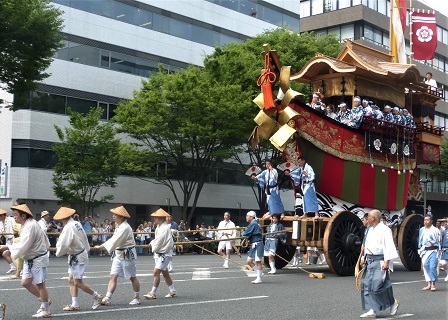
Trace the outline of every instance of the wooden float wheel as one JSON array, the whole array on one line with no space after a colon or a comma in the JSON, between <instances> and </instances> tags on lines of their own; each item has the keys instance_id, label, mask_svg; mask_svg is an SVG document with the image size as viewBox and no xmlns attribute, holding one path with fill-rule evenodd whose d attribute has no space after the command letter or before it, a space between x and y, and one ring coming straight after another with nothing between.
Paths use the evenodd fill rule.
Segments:
<instances>
[{"instance_id":1,"label":"wooden float wheel","mask_svg":"<svg viewBox=\"0 0 448 320\"><path fill-rule=\"evenodd\" d=\"M279 242L277 246L276 253L277 254L288 261L290 262L294 255L296 248L296 246L286 245L281 242ZM276 269L280 269L284 268L287 264L284 260L280 259L276 254L275 259L275 265ZM269 267L269 257L264 256L263 260L263 264L267 267Z\"/></svg>"},{"instance_id":2,"label":"wooden float wheel","mask_svg":"<svg viewBox=\"0 0 448 320\"><path fill-rule=\"evenodd\" d=\"M349 211L341 211L332 216L325 229L323 247L328 266L335 273L342 276L349 276L354 275L354 269L361 250L362 241L364 234L364 227L361 220L353 213Z\"/></svg>"},{"instance_id":3,"label":"wooden float wheel","mask_svg":"<svg viewBox=\"0 0 448 320\"><path fill-rule=\"evenodd\" d=\"M419 229L424 226L423 222L424 220L422 216L414 214L411 214L404 219L400 227L398 237L398 245L399 255L401 260L403 264L408 270L415 271L419 271L421 268L421 259L418 253L418 241Z\"/></svg>"}]
</instances>

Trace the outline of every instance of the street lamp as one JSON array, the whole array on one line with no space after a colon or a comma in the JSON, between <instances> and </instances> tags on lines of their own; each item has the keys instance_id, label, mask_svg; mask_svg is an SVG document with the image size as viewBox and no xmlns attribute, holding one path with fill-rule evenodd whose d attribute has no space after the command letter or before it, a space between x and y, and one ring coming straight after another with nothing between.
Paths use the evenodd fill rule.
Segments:
<instances>
[{"instance_id":1,"label":"street lamp","mask_svg":"<svg viewBox=\"0 0 448 320\"><path fill-rule=\"evenodd\" d=\"M432 180L430 179L420 179L420 184L421 182L424 186L424 191L423 195L424 199L424 203L423 205L424 211L423 216L426 216L426 209L427 211L426 202L427 186L427 184L432 182Z\"/></svg>"}]
</instances>

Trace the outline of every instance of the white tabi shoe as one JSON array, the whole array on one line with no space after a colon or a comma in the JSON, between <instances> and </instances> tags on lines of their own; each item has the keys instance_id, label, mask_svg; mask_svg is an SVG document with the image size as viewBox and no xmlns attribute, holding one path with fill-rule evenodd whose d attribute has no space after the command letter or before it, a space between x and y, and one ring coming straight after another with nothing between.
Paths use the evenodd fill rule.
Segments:
<instances>
[{"instance_id":1,"label":"white tabi shoe","mask_svg":"<svg viewBox=\"0 0 448 320\"><path fill-rule=\"evenodd\" d=\"M107 306L111 305L111 299L107 297L104 297L101 302L101 305L105 305Z\"/></svg>"},{"instance_id":2,"label":"white tabi shoe","mask_svg":"<svg viewBox=\"0 0 448 320\"><path fill-rule=\"evenodd\" d=\"M156 299L156 295L154 293L150 292L148 292L148 293L144 295L145 299L150 300Z\"/></svg>"},{"instance_id":3,"label":"white tabi shoe","mask_svg":"<svg viewBox=\"0 0 448 320\"><path fill-rule=\"evenodd\" d=\"M268 274L275 274L276 273L276 269L273 269L269 271Z\"/></svg>"},{"instance_id":4,"label":"white tabi shoe","mask_svg":"<svg viewBox=\"0 0 448 320\"><path fill-rule=\"evenodd\" d=\"M400 301L396 299L395 299L394 303L390 308L390 313L392 316L396 315L398 308L400 304Z\"/></svg>"},{"instance_id":5,"label":"white tabi shoe","mask_svg":"<svg viewBox=\"0 0 448 320\"><path fill-rule=\"evenodd\" d=\"M134 299L128 304L131 305L140 305L141 303L140 298L138 297L134 297Z\"/></svg>"},{"instance_id":6,"label":"white tabi shoe","mask_svg":"<svg viewBox=\"0 0 448 320\"><path fill-rule=\"evenodd\" d=\"M175 297L176 293L176 291L170 291L166 296L165 294L165 298L171 298Z\"/></svg>"},{"instance_id":7,"label":"white tabi shoe","mask_svg":"<svg viewBox=\"0 0 448 320\"><path fill-rule=\"evenodd\" d=\"M63 310L64 311L79 311L80 309L80 307L78 306L76 307L72 305L68 305L64 307Z\"/></svg>"},{"instance_id":8,"label":"white tabi shoe","mask_svg":"<svg viewBox=\"0 0 448 320\"><path fill-rule=\"evenodd\" d=\"M372 310L369 310L369 311L361 315L360 318L376 318L376 312Z\"/></svg>"},{"instance_id":9,"label":"white tabi shoe","mask_svg":"<svg viewBox=\"0 0 448 320\"><path fill-rule=\"evenodd\" d=\"M44 308L40 308L38 312L31 317L36 318L49 318L51 317L51 313L49 312L50 311Z\"/></svg>"},{"instance_id":10,"label":"white tabi shoe","mask_svg":"<svg viewBox=\"0 0 448 320\"><path fill-rule=\"evenodd\" d=\"M96 297L91 298L93 299L92 309L96 310L101 304L102 301L104 297L102 296L104 295L99 295Z\"/></svg>"},{"instance_id":11,"label":"white tabi shoe","mask_svg":"<svg viewBox=\"0 0 448 320\"><path fill-rule=\"evenodd\" d=\"M446 283L448 280L448 275L447 275L444 280Z\"/></svg>"},{"instance_id":12,"label":"white tabi shoe","mask_svg":"<svg viewBox=\"0 0 448 320\"><path fill-rule=\"evenodd\" d=\"M6 273L7 274L14 273L18 270L15 268L10 268Z\"/></svg>"},{"instance_id":13,"label":"white tabi shoe","mask_svg":"<svg viewBox=\"0 0 448 320\"><path fill-rule=\"evenodd\" d=\"M252 284L257 284L262 283L261 277L260 279L258 278L254 279L256 280L251 281Z\"/></svg>"}]
</instances>

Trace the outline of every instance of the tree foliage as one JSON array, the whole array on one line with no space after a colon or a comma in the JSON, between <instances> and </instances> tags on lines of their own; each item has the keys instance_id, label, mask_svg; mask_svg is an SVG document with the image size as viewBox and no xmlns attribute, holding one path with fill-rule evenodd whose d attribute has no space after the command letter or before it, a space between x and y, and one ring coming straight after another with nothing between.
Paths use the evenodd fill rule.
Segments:
<instances>
[{"instance_id":1,"label":"tree foliage","mask_svg":"<svg viewBox=\"0 0 448 320\"><path fill-rule=\"evenodd\" d=\"M53 189L56 195L62 202L78 209L82 214L91 215L95 208L114 198L109 194L97 199L98 193L101 187L116 187L116 179L120 172L121 165L119 156L120 142L115 136L117 132L112 123L104 123L99 121L103 112L102 108L92 108L88 114L84 115L69 110L70 120L70 126L63 129L55 125L56 132L61 142L55 144L53 149L58 157L58 162L54 169L53 180Z\"/></svg>"},{"instance_id":2,"label":"tree foliage","mask_svg":"<svg viewBox=\"0 0 448 320\"><path fill-rule=\"evenodd\" d=\"M113 119L121 126L121 130L136 139L137 143L126 145L122 150L125 166L129 171L142 174L153 182L167 186L172 192L178 206L182 208L182 218L189 222L193 215L202 187L209 177L209 173L219 161L230 158L232 154L232 146L244 144L251 125L248 120L248 114L251 118L252 107L250 103L250 95L242 90L239 84L216 82L205 70L192 66L177 73L167 74L161 71L143 83L143 88L135 93L132 100L120 103ZM156 170L159 162L166 162L171 170Z\"/></svg>"},{"instance_id":3,"label":"tree foliage","mask_svg":"<svg viewBox=\"0 0 448 320\"><path fill-rule=\"evenodd\" d=\"M37 87L37 82L49 76L45 71L49 66L52 61L53 54L60 48L62 36L59 32L61 30L63 21L60 16L61 12L52 6L48 0L0 0L0 82L6 91L13 94L18 94L33 90ZM15 109L20 105L21 101L16 99L11 107Z\"/></svg>"},{"instance_id":4,"label":"tree foliage","mask_svg":"<svg viewBox=\"0 0 448 320\"><path fill-rule=\"evenodd\" d=\"M440 149L440 166L439 164L435 165L431 165L430 171L429 171L432 176L436 177L438 181L448 181L448 138L444 137L442 140L442 145Z\"/></svg>"}]
</instances>

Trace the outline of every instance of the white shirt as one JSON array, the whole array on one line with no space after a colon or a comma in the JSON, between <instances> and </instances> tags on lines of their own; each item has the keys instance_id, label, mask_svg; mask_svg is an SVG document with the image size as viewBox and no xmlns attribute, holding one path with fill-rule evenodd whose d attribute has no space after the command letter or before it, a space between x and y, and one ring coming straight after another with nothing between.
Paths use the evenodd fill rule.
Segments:
<instances>
[{"instance_id":1,"label":"white shirt","mask_svg":"<svg viewBox=\"0 0 448 320\"><path fill-rule=\"evenodd\" d=\"M174 242L171 233L170 226L165 222L164 222L156 228L155 233L155 237L151 242L151 248L152 252L157 253L165 254L167 256L171 256L172 254L172 250L171 250L174 244Z\"/></svg>"},{"instance_id":2,"label":"white shirt","mask_svg":"<svg viewBox=\"0 0 448 320\"><path fill-rule=\"evenodd\" d=\"M37 222L38 224L45 233L47 232L47 228L48 224L46 220L42 218Z\"/></svg>"},{"instance_id":3,"label":"white shirt","mask_svg":"<svg viewBox=\"0 0 448 320\"><path fill-rule=\"evenodd\" d=\"M56 256L59 257L65 255L76 255L79 264L86 264L88 261L88 252L90 249L87 236L80 222L76 221L72 218L70 218L67 223L64 227L56 245ZM80 252L84 249L85 249L81 254Z\"/></svg>"},{"instance_id":4,"label":"white shirt","mask_svg":"<svg viewBox=\"0 0 448 320\"><path fill-rule=\"evenodd\" d=\"M20 242L8 246L14 259L19 259L17 258L22 257L25 261L36 257L47 252L50 246L49 240L46 235L42 230L35 220L31 218L26 220L22 227L21 231ZM34 267L47 267L49 263L49 259L47 253L41 257L34 260Z\"/></svg>"},{"instance_id":5,"label":"white shirt","mask_svg":"<svg viewBox=\"0 0 448 320\"><path fill-rule=\"evenodd\" d=\"M372 226L367 234L365 245L365 253L373 255L384 255L384 261L389 261L398 258L398 254L393 239L391 229L384 224L380 223L375 227Z\"/></svg>"},{"instance_id":6,"label":"white shirt","mask_svg":"<svg viewBox=\"0 0 448 320\"><path fill-rule=\"evenodd\" d=\"M113 236L102 245L110 253L116 249L123 249L135 246L135 242L133 234L133 230L127 222L128 221L123 221L115 230Z\"/></svg>"},{"instance_id":7,"label":"white shirt","mask_svg":"<svg viewBox=\"0 0 448 320\"><path fill-rule=\"evenodd\" d=\"M235 231L237 230L233 229L235 230L219 230L217 231L219 240L225 240L231 238L235 238ZM217 228L218 229L226 229L235 228L235 224L230 220L228 221L224 220L220 222Z\"/></svg>"},{"instance_id":8,"label":"white shirt","mask_svg":"<svg viewBox=\"0 0 448 320\"><path fill-rule=\"evenodd\" d=\"M432 78L429 80L425 80L425 84L435 88L437 88L437 82L433 79Z\"/></svg>"},{"instance_id":9,"label":"white shirt","mask_svg":"<svg viewBox=\"0 0 448 320\"><path fill-rule=\"evenodd\" d=\"M15 233L13 231L15 221L13 217L6 216L4 222L1 222L0 220L0 233ZM8 235L4 235L7 240L7 244L12 244L14 237L12 234Z\"/></svg>"}]
</instances>

